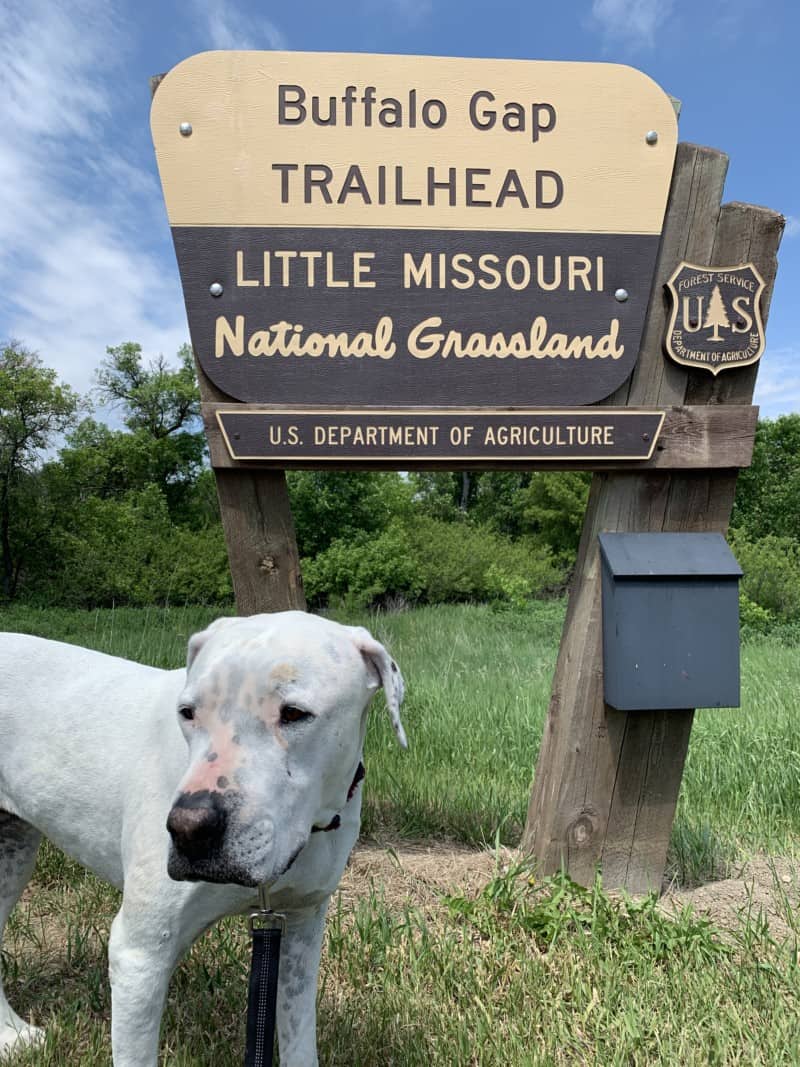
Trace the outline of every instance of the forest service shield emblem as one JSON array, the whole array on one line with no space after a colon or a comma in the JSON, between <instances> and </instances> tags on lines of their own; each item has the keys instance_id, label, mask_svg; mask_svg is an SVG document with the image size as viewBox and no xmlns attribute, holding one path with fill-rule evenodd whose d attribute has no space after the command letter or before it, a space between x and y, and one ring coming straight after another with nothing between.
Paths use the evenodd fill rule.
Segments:
<instances>
[{"instance_id":1,"label":"forest service shield emblem","mask_svg":"<svg viewBox=\"0 0 800 1067\"><path fill-rule=\"evenodd\" d=\"M763 353L765 341L760 302L765 283L752 262L730 267L710 267L681 262L666 284L673 304L666 333L665 344L668 355L679 364L704 368L716 375L722 370L751 364L757 361Z\"/></svg>"}]
</instances>

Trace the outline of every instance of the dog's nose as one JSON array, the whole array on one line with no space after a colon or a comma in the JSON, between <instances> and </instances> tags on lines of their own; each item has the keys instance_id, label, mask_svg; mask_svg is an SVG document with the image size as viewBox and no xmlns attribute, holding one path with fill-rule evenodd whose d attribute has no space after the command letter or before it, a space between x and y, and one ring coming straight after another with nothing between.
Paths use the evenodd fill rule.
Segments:
<instances>
[{"instance_id":1,"label":"dog's nose","mask_svg":"<svg viewBox=\"0 0 800 1067\"><path fill-rule=\"evenodd\" d=\"M226 812L218 794L205 791L197 793L182 794L177 800L170 811L167 821L167 828L177 849L188 858L196 859L207 855L221 843L227 820Z\"/></svg>"}]
</instances>

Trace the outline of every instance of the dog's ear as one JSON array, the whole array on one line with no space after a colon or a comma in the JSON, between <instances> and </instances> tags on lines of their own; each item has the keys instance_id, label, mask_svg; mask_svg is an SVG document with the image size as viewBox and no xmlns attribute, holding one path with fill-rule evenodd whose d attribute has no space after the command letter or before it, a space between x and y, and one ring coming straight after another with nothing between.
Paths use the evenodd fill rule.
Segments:
<instances>
[{"instance_id":1,"label":"dog's ear","mask_svg":"<svg viewBox=\"0 0 800 1067\"><path fill-rule=\"evenodd\" d=\"M238 617L221 617L214 621L204 630L194 634L190 638L188 644L186 669L189 670L201 650L213 634L231 623L238 621Z\"/></svg>"},{"instance_id":2,"label":"dog's ear","mask_svg":"<svg viewBox=\"0 0 800 1067\"><path fill-rule=\"evenodd\" d=\"M374 638L364 627L348 627L355 643L365 660L373 682L372 688L383 687L391 721L399 742L403 748L407 748L407 740L400 716L400 706L404 697L404 682L398 666L383 645Z\"/></svg>"}]
</instances>

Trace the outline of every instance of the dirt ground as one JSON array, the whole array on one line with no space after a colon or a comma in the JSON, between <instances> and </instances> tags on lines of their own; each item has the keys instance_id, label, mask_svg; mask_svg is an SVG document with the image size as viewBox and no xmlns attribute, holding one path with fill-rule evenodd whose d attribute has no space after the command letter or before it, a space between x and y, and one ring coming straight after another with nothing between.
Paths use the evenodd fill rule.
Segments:
<instances>
[{"instance_id":1,"label":"dirt ground","mask_svg":"<svg viewBox=\"0 0 800 1067\"><path fill-rule=\"evenodd\" d=\"M469 849L459 845L404 844L400 845L363 845L355 850L340 887L345 904L361 896L372 884L390 906L414 905L425 913L436 913L440 907L441 892L476 893L492 878L498 867L502 869L521 860L520 854L507 848L499 852ZM726 879L691 889L668 889L662 898L662 905L667 911L691 905L696 913L704 915L722 929L734 927L744 913L756 919L761 915L768 921L772 938L779 942L791 937L800 924L800 862L780 857L756 855Z\"/></svg>"},{"instance_id":2,"label":"dirt ground","mask_svg":"<svg viewBox=\"0 0 800 1067\"><path fill-rule=\"evenodd\" d=\"M706 884L690 890L674 890L666 892L661 903L666 908L681 908L691 904L695 912L705 915L721 928L730 928L737 924L742 916L749 916L756 920L762 917L768 921L772 938L779 942L796 937L800 926L800 862L783 857L756 855L749 860L729 878Z\"/></svg>"}]
</instances>

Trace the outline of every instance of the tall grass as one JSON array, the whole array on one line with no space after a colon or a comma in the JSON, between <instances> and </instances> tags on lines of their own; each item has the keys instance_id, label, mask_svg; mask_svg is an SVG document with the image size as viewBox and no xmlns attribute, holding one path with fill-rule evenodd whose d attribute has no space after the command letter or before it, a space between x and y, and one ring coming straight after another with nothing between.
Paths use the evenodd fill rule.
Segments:
<instances>
[{"instance_id":1,"label":"tall grass","mask_svg":"<svg viewBox=\"0 0 800 1067\"><path fill-rule=\"evenodd\" d=\"M439 606L398 613L341 618L366 625L393 651L407 680L407 699L402 711L411 746L404 752L397 746L379 695L367 739L364 829L366 834L408 837L439 836L474 844L491 841L516 844L522 829L548 703L564 610L563 602L541 602L524 611L496 612L485 606ZM742 647L742 709L701 710L697 713L681 793L671 851L673 870L681 880L695 881L721 872L740 849L792 852L800 839L800 650L761 640ZM0 626L82 644L164 667L176 667L184 661L187 637L215 617L215 610L201 607L105 610L86 612L15 607L0 616Z\"/></svg>"},{"instance_id":2,"label":"tall grass","mask_svg":"<svg viewBox=\"0 0 800 1067\"><path fill-rule=\"evenodd\" d=\"M800 1053L800 971L795 950L775 943L758 914L745 914L736 930L724 938L706 921L687 911L668 919L651 898L638 902L610 899L598 884L584 891L560 876L535 885L519 867L500 871L480 892L441 897L436 905L388 905L379 886L368 885L353 905L335 897L329 918L320 987L318 1032L321 1064L334 1067L560 1067L582 1063L616 1067L797 1064ZM110 1062L105 942L117 896L89 884L76 893L47 889L20 910L12 924L6 980L18 1009L48 1029L45 1045L14 1060L18 1067L103 1067ZM237 1067L242 1061L248 949L245 922L231 918L219 924L197 944L175 975L164 1021L161 1062L167 1067Z\"/></svg>"},{"instance_id":3,"label":"tall grass","mask_svg":"<svg viewBox=\"0 0 800 1067\"><path fill-rule=\"evenodd\" d=\"M797 910L787 897L784 911L792 936L786 945L776 944L759 912L745 909L736 928L723 938L710 924L688 912L667 919L651 898L637 903L608 897L598 884L584 891L560 876L537 885L523 868L500 869L481 891L398 905L386 902L381 886L365 885L355 901L335 898L329 919L319 1001L320 1062L333 1067L559 1067L576 1064L630 1067L657 1065L790 1065L800 1062L800 978ZM368 736L365 829L378 836L444 836L468 842L516 839L522 825L546 711L564 605L549 602L523 612L495 613L484 607L445 607L345 620L365 624L391 647L409 681L404 716L412 747L400 751L378 700ZM674 868L684 881L719 873L741 849L794 850L800 837L800 654L764 641L743 648L743 709L698 712L671 846ZM19 1067L105 1067L110 1061L106 938L119 896L47 845L41 853L33 888L13 914L2 958L6 984L17 1011L48 1029L46 1044L15 1059ZM200 940L173 980L162 1037L165 1067L233 1067L242 1061L248 947L244 922L227 919ZM170 668L183 662L187 637L216 614L203 608L69 612L15 608L0 617L0 626L80 643Z\"/></svg>"}]
</instances>

